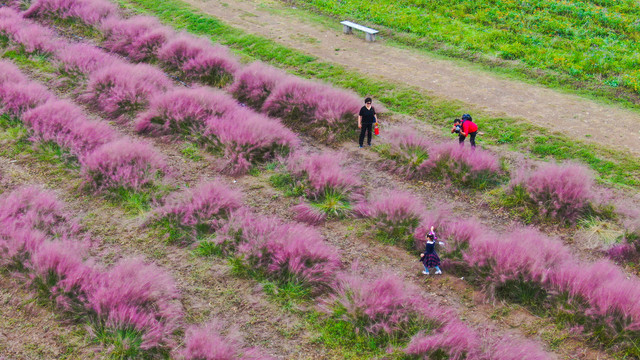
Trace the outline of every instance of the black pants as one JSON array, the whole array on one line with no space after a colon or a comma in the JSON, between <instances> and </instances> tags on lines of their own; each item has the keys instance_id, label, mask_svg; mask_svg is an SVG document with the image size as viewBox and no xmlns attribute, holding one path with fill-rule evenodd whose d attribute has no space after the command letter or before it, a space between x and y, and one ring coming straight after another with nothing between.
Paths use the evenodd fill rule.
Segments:
<instances>
[{"instance_id":1,"label":"black pants","mask_svg":"<svg viewBox=\"0 0 640 360\"><path fill-rule=\"evenodd\" d=\"M471 147L475 148L476 147L475 140L477 133L477 131L470 133L469 134ZM462 135L459 135L459 143L462 145L464 142L466 137Z\"/></svg>"},{"instance_id":2,"label":"black pants","mask_svg":"<svg viewBox=\"0 0 640 360\"><path fill-rule=\"evenodd\" d=\"M367 133L367 141L368 145L371 145L372 133L372 128L373 124L362 124L359 140L359 144L362 148L365 136L365 133Z\"/></svg>"}]
</instances>

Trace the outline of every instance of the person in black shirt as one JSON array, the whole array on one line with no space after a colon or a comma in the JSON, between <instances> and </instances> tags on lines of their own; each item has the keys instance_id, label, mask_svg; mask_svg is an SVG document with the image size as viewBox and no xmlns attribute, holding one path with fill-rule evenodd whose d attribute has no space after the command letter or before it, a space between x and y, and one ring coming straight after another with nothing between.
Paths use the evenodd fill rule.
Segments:
<instances>
[{"instance_id":1,"label":"person in black shirt","mask_svg":"<svg viewBox=\"0 0 640 360\"><path fill-rule=\"evenodd\" d=\"M365 105L360 110L358 118L358 126L361 130L359 140L359 147L362 148L364 143L365 133L367 134L367 140L368 146L371 146L372 132L373 123L377 123L377 118L375 110L372 106L372 100L369 96L365 100Z\"/></svg>"}]
</instances>

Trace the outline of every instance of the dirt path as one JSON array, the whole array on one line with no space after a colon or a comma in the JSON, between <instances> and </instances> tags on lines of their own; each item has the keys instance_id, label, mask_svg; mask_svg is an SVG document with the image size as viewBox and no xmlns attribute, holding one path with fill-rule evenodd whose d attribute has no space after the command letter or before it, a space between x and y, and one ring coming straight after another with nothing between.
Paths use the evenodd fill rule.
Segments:
<instances>
[{"instance_id":1,"label":"dirt path","mask_svg":"<svg viewBox=\"0 0 640 360\"><path fill-rule=\"evenodd\" d=\"M361 36L347 36L342 34L340 25L337 21L332 29L283 11L284 5L272 0L246 0L234 1L212 0L183 0L232 25L251 33L255 33L287 46L374 77L419 87L430 92L435 96L463 101L478 110L494 115L521 118L537 125L563 133L581 140L593 142L640 155L640 114L588 100L578 96L561 93L544 87L502 78L443 60L435 59L416 51L389 46L382 40L375 43L366 43Z\"/></svg>"}]
</instances>

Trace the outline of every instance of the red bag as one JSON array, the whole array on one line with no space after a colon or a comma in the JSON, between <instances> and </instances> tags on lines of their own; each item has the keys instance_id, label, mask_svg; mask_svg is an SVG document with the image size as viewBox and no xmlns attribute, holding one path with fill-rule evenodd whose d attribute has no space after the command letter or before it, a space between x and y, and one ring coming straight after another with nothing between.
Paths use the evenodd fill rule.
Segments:
<instances>
[{"instance_id":1,"label":"red bag","mask_svg":"<svg viewBox=\"0 0 640 360\"><path fill-rule=\"evenodd\" d=\"M374 133L375 135L379 135L379 128L377 124L376 124L374 128Z\"/></svg>"}]
</instances>

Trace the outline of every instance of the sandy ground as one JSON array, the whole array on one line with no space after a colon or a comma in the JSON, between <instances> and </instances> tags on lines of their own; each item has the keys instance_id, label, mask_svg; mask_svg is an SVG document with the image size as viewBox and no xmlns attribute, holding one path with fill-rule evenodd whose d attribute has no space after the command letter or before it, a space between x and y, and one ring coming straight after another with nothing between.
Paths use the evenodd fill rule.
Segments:
<instances>
[{"instance_id":1,"label":"sandy ground","mask_svg":"<svg viewBox=\"0 0 640 360\"><path fill-rule=\"evenodd\" d=\"M419 87L439 97L461 101L476 109L497 116L504 115L522 119L581 140L597 143L623 151L629 150L640 156L640 113L600 103L543 87L503 78L444 60L435 59L417 51L388 46L382 38L374 43L365 43L363 33L356 31L356 36L342 35L342 26L336 20L335 27L329 28L281 10L286 6L274 0L183 0L231 25L273 40L286 46L294 48L323 60L337 63L351 70L357 70L372 77Z\"/></svg>"}]
</instances>

